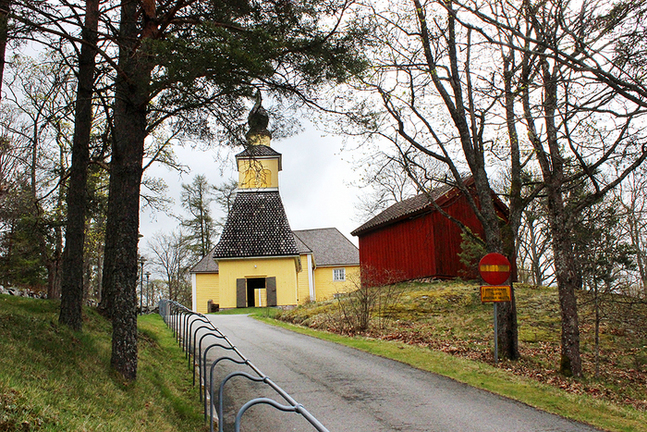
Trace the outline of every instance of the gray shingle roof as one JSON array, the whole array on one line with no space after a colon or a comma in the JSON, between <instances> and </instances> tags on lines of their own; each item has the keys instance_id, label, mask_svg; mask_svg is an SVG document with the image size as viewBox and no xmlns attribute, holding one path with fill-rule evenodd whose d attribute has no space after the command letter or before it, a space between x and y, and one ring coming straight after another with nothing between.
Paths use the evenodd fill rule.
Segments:
<instances>
[{"instance_id":1,"label":"gray shingle roof","mask_svg":"<svg viewBox=\"0 0 647 432\"><path fill-rule=\"evenodd\" d=\"M293 233L297 248L299 252L299 254L305 254L314 252L296 235L294 231Z\"/></svg>"},{"instance_id":2,"label":"gray shingle roof","mask_svg":"<svg viewBox=\"0 0 647 432\"><path fill-rule=\"evenodd\" d=\"M214 259L225 258L281 256L297 256L299 253L278 191L260 191L248 192L240 189L233 204L219 242L215 247L213 255Z\"/></svg>"},{"instance_id":3,"label":"gray shingle roof","mask_svg":"<svg viewBox=\"0 0 647 432\"><path fill-rule=\"evenodd\" d=\"M380 226L387 225L399 219L422 211L426 211L428 207L431 207L431 203L427 195L423 193L413 197L394 204L365 223L350 233L355 236ZM438 200L453 189L453 186L448 185L444 185L431 191L431 198L438 202Z\"/></svg>"},{"instance_id":4,"label":"gray shingle roof","mask_svg":"<svg viewBox=\"0 0 647 432\"><path fill-rule=\"evenodd\" d=\"M243 152L236 154L236 158L247 157L254 157L281 156L281 154L276 151L269 146L261 145L252 145L247 147Z\"/></svg>"},{"instance_id":5,"label":"gray shingle roof","mask_svg":"<svg viewBox=\"0 0 647 432\"><path fill-rule=\"evenodd\" d=\"M265 159L278 158L278 167L279 171L282 170L282 155L270 147L265 145L252 145L247 147L244 151L236 155L236 160L243 159Z\"/></svg>"},{"instance_id":6,"label":"gray shingle roof","mask_svg":"<svg viewBox=\"0 0 647 432\"><path fill-rule=\"evenodd\" d=\"M352 265L359 265L359 249L339 231L335 228L324 228L322 229L299 230L294 231L294 235L304 243L314 254L315 262L318 267L325 266Z\"/></svg>"},{"instance_id":7,"label":"gray shingle roof","mask_svg":"<svg viewBox=\"0 0 647 432\"><path fill-rule=\"evenodd\" d=\"M219 268L217 262L213 258L213 250L200 260L190 271L190 273L219 273Z\"/></svg>"}]
</instances>

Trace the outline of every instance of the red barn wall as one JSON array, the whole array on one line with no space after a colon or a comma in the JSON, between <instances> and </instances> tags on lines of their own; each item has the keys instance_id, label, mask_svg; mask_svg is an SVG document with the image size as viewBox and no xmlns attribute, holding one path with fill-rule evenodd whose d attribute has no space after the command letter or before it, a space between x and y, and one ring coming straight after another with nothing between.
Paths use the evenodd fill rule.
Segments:
<instances>
[{"instance_id":1,"label":"red barn wall","mask_svg":"<svg viewBox=\"0 0 647 432\"><path fill-rule=\"evenodd\" d=\"M478 274L475 269L468 269L461 263L458 254L462 251L461 244L462 243L461 230L455 223L437 212L433 212L430 216L434 221L435 237L438 245L436 255L437 260L435 277L444 278L464 277L471 278L477 278ZM447 205L444 210L451 216L459 220L471 229L474 233L479 234L484 240L484 231L480 222L463 196L460 196Z\"/></svg>"},{"instance_id":2,"label":"red barn wall","mask_svg":"<svg viewBox=\"0 0 647 432\"><path fill-rule=\"evenodd\" d=\"M406 219L385 227L359 235L360 265L376 274L372 276L376 283L388 283L394 280L388 280L387 273L394 277L399 281L427 277L452 278L460 276L477 277L477 272L466 269L460 262L458 255L461 251L461 228L435 210L411 219ZM459 196L443 206L446 212L462 222L484 238L482 226L469 206L465 197Z\"/></svg>"},{"instance_id":3,"label":"red barn wall","mask_svg":"<svg viewBox=\"0 0 647 432\"><path fill-rule=\"evenodd\" d=\"M389 277L394 277L398 281L418 278L434 273L436 264L432 222L428 215L402 221L396 224L364 234L359 237L360 263L363 269L368 269L374 282L380 284L390 282Z\"/></svg>"}]
</instances>

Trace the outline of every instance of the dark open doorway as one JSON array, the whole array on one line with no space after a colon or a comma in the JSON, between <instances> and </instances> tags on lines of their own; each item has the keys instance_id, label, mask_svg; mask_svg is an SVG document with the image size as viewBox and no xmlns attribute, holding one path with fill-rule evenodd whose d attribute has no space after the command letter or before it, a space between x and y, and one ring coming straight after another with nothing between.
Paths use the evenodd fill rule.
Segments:
<instances>
[{"instance_id":1,"label":"dark open doorway","mask_svg":"<svg viewBox=\"0 0 647 432\"><path fill-rule=\"evenodd\" d=\"M266 287L265 282L265 278L248 278L247 281L247 307L255 307L256 300L255 289L263 289Z\"/></svg>"}]
</instances>

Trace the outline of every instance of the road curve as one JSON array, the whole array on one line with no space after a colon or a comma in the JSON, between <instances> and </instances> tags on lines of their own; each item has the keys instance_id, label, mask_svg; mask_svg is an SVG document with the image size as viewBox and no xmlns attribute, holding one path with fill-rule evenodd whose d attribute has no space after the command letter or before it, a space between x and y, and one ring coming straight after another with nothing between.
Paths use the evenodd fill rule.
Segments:
<instances>
[{"instance_id":1,"label":"road curve","mask_svg":"<svg viewBox=\"0 0 647 432\"><path fill-rule=\"evenodd\" d=\"M267 325L243 315L210 315L209 319L262 371L300 403L332 432L385 432L390 431L427 432L593 432L597 429L559 417L428 372L350 348ZM268 407L252 408L245 416L242 431L313 431L314 429L301 418L291 413L280 413ZM229 385L225 400L270 396L266 391L256 389L253 384L238 381Z\"/></svg>"}]
</instances>

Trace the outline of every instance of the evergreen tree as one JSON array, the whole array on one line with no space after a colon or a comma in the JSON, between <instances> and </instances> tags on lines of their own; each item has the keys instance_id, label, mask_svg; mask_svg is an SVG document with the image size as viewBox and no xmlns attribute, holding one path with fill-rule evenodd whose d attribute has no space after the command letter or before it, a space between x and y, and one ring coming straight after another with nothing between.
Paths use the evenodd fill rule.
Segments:
<instances>
[{"instance_id":1,"label":"evergreen tree","mask_svg":"<svg viewBox=\"0 0 647 432\"><path fill-rule=\"evenodd\" d=\"M190 218L182 219L181 223L189 232L187 239L190 244L190 248L196 261L207 255L213 247L213 240L216 234L216 225L212 216L211 205L215 199L213 194L214 188L208 182L204 175L196 175L191 184L182 184L181 202L183 207L189 212Z\"/></svg>"}]
</instances>

